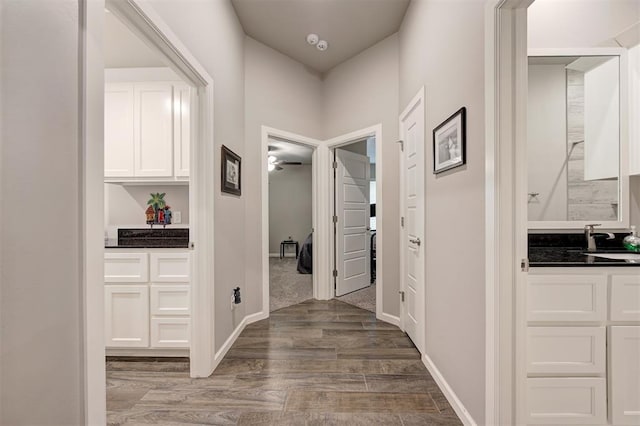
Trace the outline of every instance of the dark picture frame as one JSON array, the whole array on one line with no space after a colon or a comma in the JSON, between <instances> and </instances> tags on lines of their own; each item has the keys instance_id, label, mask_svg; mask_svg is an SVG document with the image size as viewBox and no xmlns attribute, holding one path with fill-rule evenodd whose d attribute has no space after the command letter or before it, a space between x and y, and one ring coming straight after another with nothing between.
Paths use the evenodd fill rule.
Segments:
<instances>
[{"instance_id":1,"label":"dark picture frame","mask_svg":"<svg viewBox=\"0 0 640 426\"><path fill-rule=\"evenodd\" d=\"M221 190L226 193L241 196L241 157L236 154L224 145L222 145L221 160Z\"/></svg>"},{"instance_id":2,"label":"dark picture frame","mask_svg":"<svg viewBox=\"0 0 640 426\"><path fill-rule=\"evenodd\" d=\"M462 107L433 130L433 155L434 159L433 168L433 173L438 174L466 164L466 107Z\"/></svg>"}]
</instances>

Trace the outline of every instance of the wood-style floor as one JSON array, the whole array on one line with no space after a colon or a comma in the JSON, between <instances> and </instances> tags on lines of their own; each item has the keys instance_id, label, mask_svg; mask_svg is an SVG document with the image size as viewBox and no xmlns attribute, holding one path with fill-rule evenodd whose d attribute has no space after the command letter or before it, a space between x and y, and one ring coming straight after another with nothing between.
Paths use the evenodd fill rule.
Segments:
<instances>
[{"instance_id":1,"label":"wood-style floor","mask_svg":"<svg viewBox=\"0 0 640 426\"><path fill-rule=\"evenodd\" d=\"M376 320L373 313L336 300L326 301L311 300L270 313L270 318L247 326L212 376L204 379L191 379L188 375L188 360L156 361L134 361L110 360L107 364L107 404L109 425L170 424L308 425L461 425L455 413L420 360L419 354L408 337L396 327Z\"/></svg>"}]
</instances>

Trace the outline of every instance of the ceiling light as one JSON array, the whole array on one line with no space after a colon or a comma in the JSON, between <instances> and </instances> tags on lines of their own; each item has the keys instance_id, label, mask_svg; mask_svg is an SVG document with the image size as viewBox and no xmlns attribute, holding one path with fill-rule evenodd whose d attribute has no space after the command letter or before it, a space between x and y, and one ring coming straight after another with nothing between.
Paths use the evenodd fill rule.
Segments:
<instances>
[{"instance_id":1,"label":"ceiling light","mask_svg":"<svg viewBox=\"0 0 640 426\"><path fill-rule=\"evenodd\" d=\"M276 166L274 165L276 164L270 163L268 165L268 170L269 172L274 170Z\"/></svg>"},{"instance_id":2,"label":"ceiling light","mask_svg":"<svg viewBox=\"0 0 640 426\"><path fill-rule=\"evenodd\" d=\"M268 155L268 163L271 164L275 163L277 160L278 159L274 156L270 155L269 157Z\"/></svg>"},{"instance_id":3,"label":"ceiling light","mask_svg":"<svg viewBox=\"0 0 640 426\"><path fill-rule=\"evenodd\" d=\"M318 50L323 51L327 50L328 48L328 42L324 40L320 40L317 44L316 47Z\"/></svg>"},{"instance_id":4,"label":"ceiling light","mask_svg":"<svg viewBox=\"0 0 640 426\"><path fill-rule=\"evenodd\" d=\"M312 45L316 45L318 43L319 39L318 35L313 33L312 33L308 35L306 39L308 44Z\"/></svg>"}]
</instances>

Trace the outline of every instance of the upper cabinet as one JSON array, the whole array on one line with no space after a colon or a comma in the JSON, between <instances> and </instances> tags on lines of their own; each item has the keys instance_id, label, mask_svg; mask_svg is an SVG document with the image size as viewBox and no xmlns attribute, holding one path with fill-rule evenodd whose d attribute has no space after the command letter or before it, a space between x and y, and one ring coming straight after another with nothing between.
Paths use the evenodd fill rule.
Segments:
<instances>
[{"instance_id":1,"label":"upper cabinet","mask_svg":"<svg viewBox=\"0 0 640 426\"><path fill-rule=\"evenodd\" d=\"M640 44L629 49L629 57L630 95L630 117L633 117L630 121L630 147L629 156L630 160L629 169L631 175L640 175L640 125L638 117L640 117Z\"/></svg>"},{"instance_id":2,"label":"upper cabinet","mask_svg":"<svg viewBox=\"0 0 640 426\"><path fill-rule=\"evenodd\" d=\"M158 182L187 181L189 176L190 108L190 87L180 81L140 81L140 76L134 72L130 81L106 82L105 90L105 180L109 182ZM119 80L127 78L120 73Z\"/></svg>"}]
</instances>

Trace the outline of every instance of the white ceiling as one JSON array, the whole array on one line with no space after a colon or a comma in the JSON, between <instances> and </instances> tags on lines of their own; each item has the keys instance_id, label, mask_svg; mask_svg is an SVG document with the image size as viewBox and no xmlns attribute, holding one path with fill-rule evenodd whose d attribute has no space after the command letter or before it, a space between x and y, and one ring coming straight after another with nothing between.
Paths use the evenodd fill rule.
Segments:
<instances>
[{"instance_id":1,"label":"white ceiling","mask_svg":"<svg viewBox=\"0 0 640 426\"><path fill-rule=\"evenodd\" d=\"M303 164L312 164L312 156L313 150L310 148L302 145L296 144L273 138L269 138L269 155L272 155L276 157L277 161L296 162L300 162Z\"/></svg>"},{"instance_id":2,"label":"white ceiling","mask_svg":"<svg viewBox=\"0 0 640 426\"><path fill-rule=\"evenodd\" d=\"M231 0L246 34L255 39L319 72L325 72L396 32L400 27L410 0ZM329 43L329 49L323 52L307 44L306 37L310 33L314 33Z\"/></svg>"},{"instance_id":3,"label":"white ceiling","mask_svg":"<svg viewBox=\"0 0 640 426\"><path fill-rule=\"evenodd\" d=\"M158 67L165 67L166 65L161 59L161 57L146 45L136 36L116 17L111 12L105 11L105 29L104 52L105 68Z\"/></svg>"}]
</instances>

